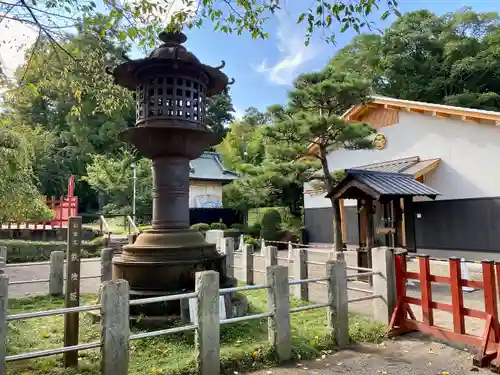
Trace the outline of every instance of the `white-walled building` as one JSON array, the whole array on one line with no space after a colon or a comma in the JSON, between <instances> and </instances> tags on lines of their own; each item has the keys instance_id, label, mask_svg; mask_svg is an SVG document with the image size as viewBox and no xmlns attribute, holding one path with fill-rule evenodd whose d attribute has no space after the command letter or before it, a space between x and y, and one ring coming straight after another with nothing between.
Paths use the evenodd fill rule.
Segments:
<instances>
[{"instance_id":1,"label":"white-walled building","mask_svg":"<svg viewBox=\"0 0 500 375\"><path fill-rule=\"evenodd\" d=\"M372 102L352 108L344 116L348 121L368 123L377 130L376 149L351 151L342 149L328 154L329 170L359 169L410 174L441 194L436 201L417 202L416 214L417 244L420 248L488 251L500 251L500 113L380 97L374 97ZM332 242L332 210L330 200L321 195L315 195L307 183L304 188L305 223L311 242ZM343 236L344 242L351 244L360 244L357 205L356 200L345 200L341 202Z\"/></svg>"},{"instance_id":2,"label":"white-walled building","mask_svg":"<svg viewBox=\"0 0 500 375\"><path fill-rule=\"evenodd\" d=\"M229 183L237 178L237 174L226 169L223 164L219 154L216 152L205 152L198 158L190 162L190 176L189 199L189 208L218 208L222 207L222 189L223 185Z\"/></svg>"}]
</instances>

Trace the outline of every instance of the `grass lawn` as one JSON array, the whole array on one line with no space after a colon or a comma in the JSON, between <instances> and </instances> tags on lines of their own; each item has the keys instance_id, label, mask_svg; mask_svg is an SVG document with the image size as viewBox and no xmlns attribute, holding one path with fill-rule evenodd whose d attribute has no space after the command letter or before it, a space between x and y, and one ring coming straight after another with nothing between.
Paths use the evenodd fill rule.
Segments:
<instances>
[{"instance_id":1,"label":"grass lawn","mask_svg":"<svg viewBox=\"0 0 500 375\"><path fill-rule=\"evenodd\" d=\"M194 341L194 331L134 341L130 342L130 375L165 374L195 374ZM221 326L221 358L223 373L232 374L236 371L242 372L246 370L263 368L275 364L275 357L267 342L267 319L261 319ZM9 323L8 340L8 355L59 347L63 346L63 316L53 316L12 322ZM327 335L325 309L316 309L292 314L293 355L295 360L312 358L334 349ZM62 364L62 355L31 360L11 362L7 363L7 375L99 375L99 349L80 352L80 364L78 369L63 369ZM350 334L353 341L378 342L385 338L385 327L360 316L350 315ZM9 314L58 308L63 305L63 299L44 296L9 300ZM80 321L80 343L98 341L100 334L100 324L92 324L88 316L81 314ZM249 299L251 313L258 313L267 311L267 296L265 290L245 292ZM96 299L96 295L82 295L82 305L93 303ZM293 301L292 306L299 306L301 302Z\"/></svg>"}]
</instances>

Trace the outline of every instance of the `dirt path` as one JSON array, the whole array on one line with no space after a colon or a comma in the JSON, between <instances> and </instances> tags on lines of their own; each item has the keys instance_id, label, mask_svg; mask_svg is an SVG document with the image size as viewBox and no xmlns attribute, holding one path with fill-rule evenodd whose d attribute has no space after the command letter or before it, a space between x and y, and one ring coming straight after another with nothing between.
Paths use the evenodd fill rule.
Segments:
<instances>
[{"instance_id":1,"label":"dirt path","mask_svg":"<svg viewBox=\"0 0 500 375\"><path fill-rule=\"evenodd\" d=\"M418 335L404 337L393 341L388 341L380 345L363 345L355 346L337 353L326 355L316 360L299 362L284 367L276 368L251 373L247 375L331 375L335 374L392 375L435 375L492 374L489 370L475 368L472 364L472 353L452 348L443 344L428 341Z\"/></svg>"}]
</instances>

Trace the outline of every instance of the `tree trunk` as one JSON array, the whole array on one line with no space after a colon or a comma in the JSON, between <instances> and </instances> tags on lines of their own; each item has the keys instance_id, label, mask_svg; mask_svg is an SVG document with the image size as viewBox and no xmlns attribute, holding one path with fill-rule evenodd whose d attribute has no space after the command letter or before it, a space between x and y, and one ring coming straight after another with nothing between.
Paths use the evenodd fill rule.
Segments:
<instances>
[{"instance_id":1,"label":"tree trunk","mask_svg":"<svg viewBox=\"0 0 500 375\"><path fill-rule=\"evenodd\" d=\"M341 218L340 208L340 204L339 200L331 199L333 210L333 238L335 251L343 251L342 231ZM335 185L334 181L329 171L327 157L327 151L325 146L319 146L320 154L320 159L324 176L324 181L326 190L328 193L332 193L334 189Z\"/></svg>"},{"instance_id":2,"label":"tree trunk","mask_svg":"<svg viewBox=\"0 0 500 375\"><path fill-rule=\"evenodd\" d=\"M339 200L336 200L332 198L331 201L333 209L333 234L334 234L333 238L335 251L339 252L343 250L342 232L341 221L341 217Z\"/></svg>"}]
</instances>

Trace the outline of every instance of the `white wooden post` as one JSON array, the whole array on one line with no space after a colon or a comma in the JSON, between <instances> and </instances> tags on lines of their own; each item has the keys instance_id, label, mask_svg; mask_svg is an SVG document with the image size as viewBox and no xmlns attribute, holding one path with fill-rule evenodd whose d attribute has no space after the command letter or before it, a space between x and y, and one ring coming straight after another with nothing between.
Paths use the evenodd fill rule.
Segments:
<instances>
[{"instance_id":1,"label":"white wooden post","mask_svg":"<svg viewBox=\"0 0 500 375\"><path fill-rule=\"evenodd\" d=\"M112 280L112 260L114 253L115 248L105 248L101 250L101 283Z\"/></svg>"},{"instance_id":2,"label":"white wooden post","mask_svg":"<svg viewBox=\"0 0 500 375\"><path fill-rule=\"evenodd\" d=\"M63 295L64 285L64 251L52 251L50 254L50 259L49 282L49 294L52 296L59 296Z\"/></svg>"},{"instance_id":3,"label":"white wooden post","mask_svg":"<svg viewBox=\"0 0 500 375\"><path fill-rule=\"evenodd\" d=\"M111 280L104 283L102 287L101 297L100 301L101 305L101 341L102 345L101 352L101 375L128 375L129 359L129 338L130 334L129 321L129 286L127 281L123 280Z\"/></svg>"},{"instance_id":4,"label":"white wooden post","mask_svg":"<svg viewBox=\"0 0 500 375\"><path fill-rule=\"evenodd\" d=\"M221 246L221 250L226 256L225 260L226 268L226 273L228 277L235 277L234 264L234 238L230 237L227 237L222 239Z\"/></svg>"},{"instance_id":5,"label":"white wooden post","mask_svg":"<svg viewBox=\"0 0 500 375\"><path fill-rule=\"evenodd\" d=\"M292 275L295 280L303 280L308 278L308 274L307 257L308 254L306 249L295 249L294 256L292 264ZM309 289L307 283L302 283L300 284L292 285L291 288L293 297L301 300L308 301L309 297Z\"/></svg>"},{"instance_id":6,"label":"white wooden post","mask_svg":"<svg viewBox=\"0 0 500 375\"><path fill-rule=\"evenodd\" d=\"M292 350L291 328L290 315L290 300L288 274L288 267L282 266L271 266L266 268L266 277L270 287L268 290L268 297L269 311L274 314L268 318L268 332L270 344L274 346L279 360L286 361L291 358Z\"/></svg>"},{"instance_id":7,"label":"white wooden post","mask_svg":"<svg viewBox=\"0 0 500 375\"><path fill-rule=\"evenodd\" d=\"M5 246L0 246L0 258L3 258L5 263L7 263L7 247Z\"/></svg>"},{"instance_id":8,"label":"white wooden post","mask_svg":"<svg viewBox=\"0 0 500 375\"><path fill-rule=\"evenodd\" d=\"M253 245L249 244L245 244L243 247L242 256L242 282L249 284L253 284L254 280L253 263Z\"/></svg>"},{"instance_id":9,"label":"white wooden post","mask_svg":"<svg viewBox=\"0 0 500 375\"><path fill-rule=\"evenodd\" d=\"M376 248L372 248L372 268L374 272L378 272L378 274L373 275L373 293L376 295L380 295L380 298L373 299L374 319L382 323L387 324L389 323L396 304L396 290L395 267L395 259L393 250L386 247L380 247Z\"/></svg>"},{"instance_id":10,"label":"white wooden post","mask_svg":"<svg viewBox=\"0 0 500 375\"><path fill-rule=\"evenodd\" d=\"M197 312L197 326L195 338L195 346L198 370L198 373L202 375L220 375L220 332L219 301L219 274L214 271L205 271L196 273L195 290L197 294L197 301L198 305Z\"/></svg>"},{"instance_id":11,"label":"white wooden post","mask_svg":"<svg viewBox=\"0 0 500 375\"><path fill-rule=\"evenodd\" d=\"M261 242L260 249L261 247L261 252L263 252L265 247L266 247L265 244L265 239L263 238L261 238Z\"/></svg>"},{"instance_id":12,"label":"white wooden post","mask_svg":"<svg viewBox=\"0 0 500 375\"><path fill-rule=\"evenodd\" d=\"M7 352L7 332L8 328L7 324L8 304L8 287L9 279L8 275L2 274L0 276L0 374L3 375L6 373L5 366L6 361L5 360Z\"/></svg>"},{"instance_id":13,"label":"white wooden post","mask_svg":"<svg viewBox=\"0 0 500 375\"><path fill-rule=\"evenodd\" d=\"M287 246L288 254L288 259L290 262L293 258L293 251L294 251L292 242L290 241L288 241L288 248Z\"/></svg>"},{"instance_id":14,"label":"white wooden post","mask_svg":"<svg viewBox=\"0 0 500 375\"><path fill-rule=\"evenodd\" d=\"M334 337L336 345L341 348L347 346L349 343L348 311L347 276L346 265L344 261L328 261L326 264L326 273L329 278L328 287L328 301L329 305L328 312L328 328Z\"/></svg>"},{"instance_id":15,"label":"white wooden post","mask_svg":"<svg viewBox=\"0 0 500 375\"><path fill-rule=\"evenodd\" d=\"M244 243L244 236L242 235L240 235L239 242L238 250L241 252L242 252L245 244Z\"/></svg>"},{"instance_id":16,"label":"white wooden post","mask_svg":"<svg viewBox=\"0 0 500 375\"><path fill-rule=\"evenodd\" d=\"M277 247L273 246L268 246L263 248L263 253L265 257L265 267L268 268L266 267L277 265L277 258L278 252Z\"/></svg>"}]
</instances>

